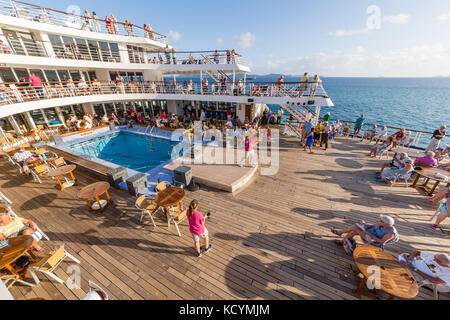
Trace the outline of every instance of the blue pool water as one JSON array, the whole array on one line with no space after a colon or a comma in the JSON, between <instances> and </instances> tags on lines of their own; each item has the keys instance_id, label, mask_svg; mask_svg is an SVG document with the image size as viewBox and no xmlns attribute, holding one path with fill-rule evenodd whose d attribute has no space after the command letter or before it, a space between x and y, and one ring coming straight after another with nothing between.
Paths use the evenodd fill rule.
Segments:
<instances>
[{"instance_id":1,"label":"blue pool water","mask_svg":"<svg viewBox=\"0 0 450 320\"><path fill-rule=\"evenodd\" d=\"M83 142L69 147L74 151L109 162L127 168L143 173L145 173L167 162L172 158L176 158L183 149L182 143L157 138L144 136L127 132L119 132Z\"/></svg>"}]
</instances>

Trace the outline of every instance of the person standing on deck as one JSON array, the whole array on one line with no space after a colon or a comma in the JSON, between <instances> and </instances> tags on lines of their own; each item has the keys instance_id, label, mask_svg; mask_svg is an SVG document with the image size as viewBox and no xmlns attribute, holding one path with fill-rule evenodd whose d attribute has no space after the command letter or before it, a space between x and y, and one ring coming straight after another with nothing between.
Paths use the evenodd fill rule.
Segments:
<instances>
[{"instance_id":1,"label":"person standing on deck","mask_svg":"<svg viewBox=\"0 0 450 320\"><path fill-rule=\"evenodd\" d=\"M91 17L88 10L86 9L85 8L85 12L84 16L85 20L85 24L83 25L83 29L86 28L90 31L93 31Z\"/></svg>"},{"instance_id":2,"label":"person standing on deck","mask_svg":"<svg viewBox=\"0 0 450 320\"><path fill-rule=\"evenodd\" d=\"M205 246L204 253L208 253L212 249L212 245L210 245L209 233L205 225L205 221L206 219L201 212L197 211L199 204L197 200L193 200L189 206L187 213L187 217L189 224L189 228L194 240L194 245L199 259L202 255L202 251L200 245L200 238L204 239Z\"/></svg>"},{"instance_id":3,"label":"person standing on deck","mask_svg":"<svg viewBox=\"0 0 450 320\"><path fill-rule=\"evenodd\" d=\"M361 115L361 117L357 119L355 127L354 135L353 138L357 137L360 132L366 121L366 120L364 115Z\"/></svg>"},{"instance_id":4,"label":"person standing on deck","mask_svg":"<svg viewBox=\"0 0 450 320\"><path fill-rule=\"evenodd\" d=\"M433 151L434 151L439 148L440 143L446 136L446 126L444 125L437 130L433 133L433 136L429 145L427 149L426 148L426 152Z\"/></svg>"},{"instance_id":5,"label":"person standing on deck","mask_svg":"<svg viewBox=\"0 0 450 320\"><path fill-rule=\"evenodd\" d=\"M282 107L280 107L278 113L278 119L277 123L280 124L281 124L282 118L284 115L284 111Z\"/></svg>"},{"instance_id":6,"label":"person standing on deck","mask_svg":"<svg viewBox=\"0 0 450 320\"><path fill-rule=\"evenodd\" d=\"M330 123L331 118L331 114L329 111L324 117L324 121Z\"/></svg>"},{"instance_id":7,"label":"person standing on deck","mask_svg":"<svg viewBox=\"0 0 450 320\"><path fill-rule=\"evenodd\" d=\"M105 19L106 27L109 34L113 34L113 29L112 25L111 20L108 15L107 17L106 15Z\"/></svg>"},{"instance_id":8,"label":"person standing on deck","mask_svg":"<svg viewBox=\"0 0 450 320\"><path fill-rule=\"evenodd\" d=\"M96 13L97 12L93 12L92 19L93 17L95 27L97 32L102 32L101 28L100 21Z\"/></svg>"},{"instance_id":9,"label":"person standing on deck","mask_svg":"<svg viewBox=\"0 0 450 320\"><path fill-rule=\"evenodd\" d=\"M115 14L111 14L111 21L113 29L114 34L118 35L119 31L118 28L118 24L117 20L114 15Z\"/></svg>"},{"instance_id":10,"label":"person standing on deck","mask_svg":"<svg viewBox=\"0 0 450 320\"><path fill-rule=\"evenodd\" d=\"M322 122L319 122L317 126L315 127L314 134L314 142L313 144L314 146L318 146L320 144L322 135L323 126Z\"/></svg>"},{"instance_id":11,"label":"person standing on deck","mask_svg":"<svg viewBox=\"0 0 450 320\"><path fill-rule=\"evenodd\" d=\"M325 150L327 150L329 146L329 140L331 129L331 127L329 123L327 122L325 122L324 125L322 132L320 147L323 147L321 146L325 145Z\"/></svg>"}]
</instances>

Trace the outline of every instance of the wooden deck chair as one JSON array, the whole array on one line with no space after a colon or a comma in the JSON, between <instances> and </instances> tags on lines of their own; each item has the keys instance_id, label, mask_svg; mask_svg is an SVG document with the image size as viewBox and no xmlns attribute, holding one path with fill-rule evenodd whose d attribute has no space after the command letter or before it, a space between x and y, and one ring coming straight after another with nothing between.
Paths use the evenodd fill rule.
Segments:
<instances>
[{"instance_id":1,"label":"wooden deck chair","mask_svg":"<svg viewBox=\"0 0 450 320\"><path fill-rule=\"evenodd\" d=\"M142 223L143 218L145 214L149 215L155 228L156 228L156 225L153 216L159 209L159 208L153 200L148 198L144 195L140 197L139 197L136 202L136 208L137 208L141 211L141 215L140 222Z\"/></svg>"},{"instance_id":2,"label":"wooden deck chair","mask_svg":"<svg viewBox=\"0 0 450 320\"><path fill-rule=\"evenodd\" d=\"M183 204L182 203L180 208L176 207L169 209L169 212L167 213L168 219L168 227L170 227L171 220L173 222L177 230L179 237L181 237L181 233L179 229L179 225L186 217L187 219L187 207Z\"/></svg>"},{"instance_id":3,"label":"wooden deck chair","mask_svg":"<svg viewBox=\"0 0 450 320\"><path fill-rule=\"evenodd\" d=\"M371 240L370 245L381 248L382 251L385 251L385 248L390 245L393 245L399 242L400 240L399 236L395 236L395 238L385 244L381 244L375 241L376 240ZM395 227L394 230L396 230ZM395 233L398 234L398 232Z\"/></svg>"},{"instance_id":4,"label":"wooden deck chair","mask_svg":"<svg viewBox=\"0 0 450 320\"><path fill-rule=\"evenodd\" d=\"M409 187L409 183L408 185L409 179L410 181L412 177L415 173L414 170L413 172L407 175L399 174L395 175L393 182L391 185L392 188L395 184L396 184L398 180L404 180L407 188Z\"/></svg>"},{"instance_id":5,"label":"wooden deck chair","mask_svg":"<svg viewBox=\"0 0 450 320\"><path fill-rule=\"evenodd\" d=\"M158 193L167 189L167 188L171 186L171 184L167 182L163 181L164 182L159 182L157 186L155 188L155 192L159 192Z\"/></svg>"},{"instance_id":6,"label":"wooden deck chair","mask_svg":"<svg viewBox=\"0 0 450 320\"><path fill-rule=\"evenodd\" d=\"M57 168L67 165L67 164L64 158L60 157L61 158L57 158L52 161L51 165L55 168Z\"/></svg>"},{"instance_id":7,"label":"wooden deck chair","mask_svg":"<svg viewBox=\"0 0 450 320\"><path fill-rule=\"evenodd\" d=\"M42 238L44 238L48 241L50 241L50 239L36 224L37 228L37 229L33 237L38 243ZM9 204L7 207L11 216L15 217L19 217L18 216L13 210L10 205L13 203L9 203Z\"/></svg>"},{"instance_id":8,"label":"wooden deck chair","mask_svg":"<svg viewBox=\"0 0 450 320\"><path fill-rule=\"evenodd\" d=\"M434 298L435 300L439 300L439 293L449 293L450 291L450 286L449 284L441 285L434 284L427 280L423 280L423 281L419 283L419 287L427 286L431 286L434 294Z\"/></svg>"},{"instance_id":9,"label":"wooden deck chair","mask_svg":"<svg viewBox=\"0 0 450 320\"><path fill-rule=\"evenodd\" d=\"M40 165L31 170L33 178L33 179L41 184L42 184L42 179L41 181L40 177L46 175L49 171L48 167L44 164L45 165Z\"/></svg>"},{"instance_id":10,"label":"wooden deck chair","mask_svg":"<svg viewBox=\"0 0 450 320\"><path fill-rule=\"evenodd\" d=\"M7 289L11 288L15 283L18 283L26 286L33 287L36 285L29 283L25 281L20 280L20 277L17 275L0 275L0 281L6 288Z\"/></svg>"},{"instance_id":11,"label":"wooden deck chair","mask_svg":"<svg viewBox=\"0 0 450 320\"><path fill-rule=\"evenodd\" d=\"M71 259L74 263L80 264L80 261L67 252L64 245L60 245L55 251L49 253L45 258L38 262L38 264L29 268L29 270L36 284L40 284L40 281L36 274L38 271L48 276L56 281L61 284L65 282L62 280L53 273L60 264L67 258Z\"/></svg>"},{"instance_id":12,"label":"wooden deck chair","mask_svg":"<svg viewBox=\"0 0 450 320\"><path fill-rule=\"evenodd\" d=\"M12 205L12 201L10 201L0 190L0 200L2 200L6 202L7 204Z\"/></svg>"}]
</instances>

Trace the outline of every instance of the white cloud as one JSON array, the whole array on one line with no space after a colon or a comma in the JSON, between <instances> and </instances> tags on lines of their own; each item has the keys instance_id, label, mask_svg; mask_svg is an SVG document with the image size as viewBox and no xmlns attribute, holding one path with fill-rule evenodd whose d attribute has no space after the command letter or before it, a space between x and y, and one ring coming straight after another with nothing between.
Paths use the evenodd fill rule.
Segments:
<instances>
[{"instance_id":1,"label":"white cloud","mask_svg":"<svg viewBox=\"0 0 450 320\"><path fill-rule=\"evenodd\" d=\"M237 36L234 37L234 40L238 45L241 49L247 49L252 48L256 40L256 36L254 35L250 32L240 34L237 38Z\"/></svg>"},{"instance_id":2,"label":"white cloud","mask_svg":"<svg viewBox=\"0 0 450 320\"><path fill-rule=\"evenodd\" d=\"M345 52L324 52L302 57L297 57L290 59L280 59L266 61L254 67L254 72L260 74L267 73L302 74L307 71L313 74L321 74L325 76L380 77L413 77L450 76L450 45L436 44L424 44L390 51L379 51L375 52L364 49L364 51L358 49Z\"/></svg>"},{"instance_id":3,"label":"white cloud","mask_svg":"<svg viewBox=\"0 0 450 320\"><path fill-rule=\"evenodd\" d=\"M183 35L176 31L170 30L167 35L169 43L175 43L179 41L182 37L182 36Z\"/></svg>"},{"instance_id":4,"label":"white cloud","mask_svg":"<svg viewBox=\"0 0 450 320\"><path fill-rule=\"evenodd\" d=\"M360 53L358 54L364 53L364 51L365 51L363 46L358 46L356 49L356 53Z\"/></svg>"},{"instance_id":5,"label":"white cloud","mask_svg":"<svg viewBox=\"0 0 450 320\"><path fill-rule=\"evenodd\" d=\"M341 29L331 32L327 33L331 36L340 37L344 37L358 35L368 33L370 30L366 28L367 29L365 29L345 30Z\"/></svg>"},{"instance_id":6,"label":"white cloud","mask_svg":"<svg viewBox=\"0 0 450 320\"><path fill-rule=\"evenodd\" d=\"M442 14L438 16L437 15L437 20L443 22L443 21L447 21L450 20L450 12Z\"/></svg>"},{"instance_id":7,"label":"white cloud","mask_svg":"<svg viewBox=\"0 0 450 320\"><path fill-rule=\"evenodd\" d=\"M218 37L216 41L216 45L219 47L223 47L224 43L224 42L223 38L219 37Z\"/></svg>"},{"instance_id":8,"label":"white cloud","mask_svg":"<svg viewBox=\"0 0 450 320\"><path fill-rule=\"evenodd\" d=\"M404 13L396 15L390 16L385 16L383 17L384 21L385 21L392 24L404 24L408 23L411 16L409 15L411 14L402 14Z\"/></svg>"}]
</instances>

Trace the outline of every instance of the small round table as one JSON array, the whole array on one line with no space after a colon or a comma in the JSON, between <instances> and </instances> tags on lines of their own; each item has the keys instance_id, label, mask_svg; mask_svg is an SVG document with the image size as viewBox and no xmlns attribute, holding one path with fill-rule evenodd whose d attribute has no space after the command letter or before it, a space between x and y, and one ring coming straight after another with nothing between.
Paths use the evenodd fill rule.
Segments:
<instances>
[{"instance_id":1,"label":"small round table","mask_svg":"<svg viewBox=\"0 0 450 320\"><path fill-rule=\"evenodd\" d=\"M185 190L181 188L174 187L170 187L160 192L159 192L155 199L156 204L160 207L164 208L165 212L169 212L169 208L177 206L180 207L182 201L184 200L185 196Z\"/></svg>"},{"instance_id":2,"label":"small round table","mask_svg":"<svg viewBox=\"0 0 450 320\"><path fill-rule=\"evenodd\" d=\"M443 176L450 177L450 172L441 169L435 168L424 168L423 170L417 171L416 170L417 176L412 186L414 188L420 188L424 189L429 196L433 196L434 193L440 183L445 183L446 181L444 179L440 179L436 177L435 178L435 174L439 173L443 175ZM421 177L423 177L426 179L424 184L422 185L418 185L418 182ZM430 180L435 181L435 183L432 188L428 187L428 182L429 184ZM449 184L447 181L447 187L450 186L450 182Z\"/></svg>"},{"instance_id":3,"label":"small round table","mask_svg":"<svg viewBox=\"0 0 450 320\"><path fill-rule=\"evenodd\" d=\"M75 176L74 178L73 171L77 168L76 165L67 165L54 169L50 170L48 174L49 177L55 177L57 180L60 186L62 191L67 188L69 188L75 185L76 181ZM61 177L65 176L66 175L70 175L73 181L68 181L67 178L65 183L61 183Z\"/></svg>"},{"instance_id":4,"label":"small round table","mask_svg":"<svg viewBox=\"0 0 450 320\"><path fill-rule=\"evenodd\" d=\"M78 198L85 200L88 206L90 211L96 211L100 210L103 212L104 208L106 207L108 203L113 203L109 195L108 191L110 188L110 184L107 182L97 182L86 187L81 190L78 194ZM99 198L105 193L108 201ZM91 206L90 199L95 199L96 201Z\"/></svg>"},{"instance_id":5,"label":"small round table","mask_svg":"<svg viewBox=\"0 0 450 320\"><path fill-rule=\"evenodd\" d=\"M4 281L9 278L14 278L18 282L30 286L34 286L30 284L23 281L25 279L28 269L40 260L34 255L30 249L33 241L33 236L19 236L21 237L12 238L8 239L8 245L0 249L0 269L6 268L12 275L12 276L7 275L2 277ZM28 251L35 262L27 267L19 270L18 269L14 269L11 265Z\"/></svg>"},{"instance_id":6,"label":"small round table","mask_svg":"<svg viewBox=\"0 0 450 320\"><path fill-rule=\"evenodd\" d=\"M354 261L363 278L355 293L372 297L380 298L378 292L372 294L364 291L369 279L379 286L376 290L381 290L389 294L389 300L393 300L396 297L403 299L413 299L418 295L419 289L418 283L410 271L402 266L396 257L384 252L378 248L370 246L363 246L357 248L354 252Z\"/></svg>"}]
</instances>

